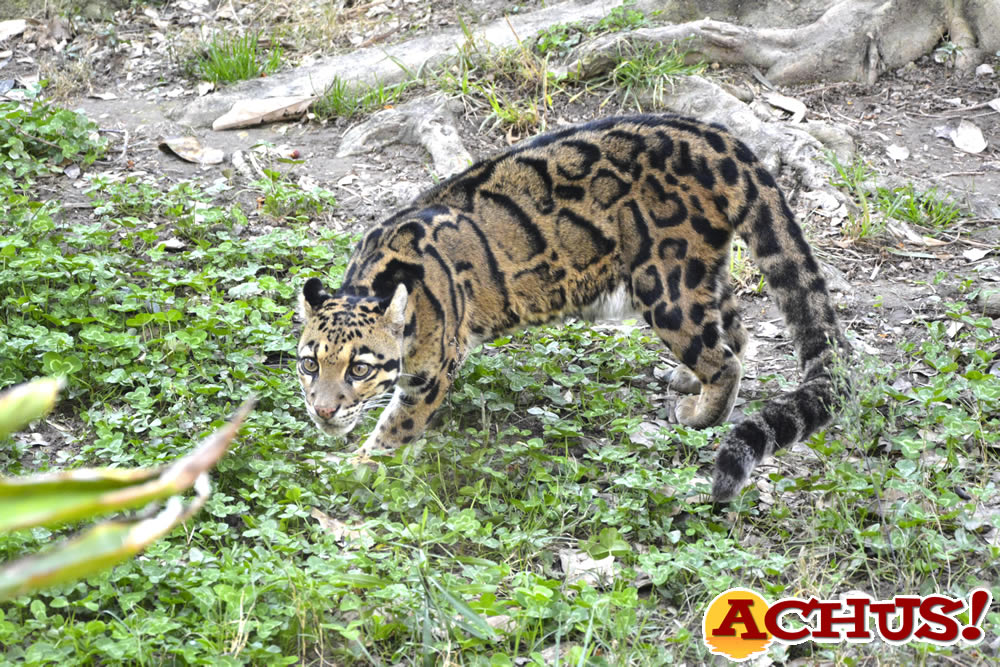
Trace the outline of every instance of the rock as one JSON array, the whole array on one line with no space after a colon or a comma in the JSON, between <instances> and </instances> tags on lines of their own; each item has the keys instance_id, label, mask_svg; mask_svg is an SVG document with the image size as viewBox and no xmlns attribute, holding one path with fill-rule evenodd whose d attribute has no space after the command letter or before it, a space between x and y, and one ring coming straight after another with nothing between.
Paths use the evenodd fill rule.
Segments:
<instances>
[{"instance_id":1,"label":"rock","mask_svg":"<svg viewBox=\"0 0 1000 667\"><path fill-rule=\"evenodd\" d=\"M1000 318L1000 289L984 289L978 295L975 302L985 316L993 318Z\"/></svg>"},{"instance_id":2,"label":"rock","mask_svg":"<svg viewBox=\"0 0 1000 667\"><path fill-rule=\"evenodd\" d=\"M461 142L448 101L442 96L435 95L411 101L394 109L382 110L346 132L338 149L337 158L364 154L397 142L424 146L431 155L438 176L445 177L462 171L472 163L472 158Z\"/></svg>"}]
</instances>

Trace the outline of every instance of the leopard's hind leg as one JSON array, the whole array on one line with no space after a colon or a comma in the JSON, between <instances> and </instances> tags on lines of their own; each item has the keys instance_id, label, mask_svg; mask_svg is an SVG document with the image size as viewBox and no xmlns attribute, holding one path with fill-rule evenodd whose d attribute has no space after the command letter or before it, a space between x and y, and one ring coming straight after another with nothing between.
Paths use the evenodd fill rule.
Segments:
<instances>
[{"instance_id":1,"label":"leopard's hind leg","mask_svg":"<svg viewBox=\"0 0 1000 667\"><path fill-rule=\"evenodd\" d=\"M732 290L725 276L719 276L720 292L718 311L720 316L720 323L725 343L742 365L748 339L748 334L742 322ZM682 363L675 368L669 379L669 387L675 391L687 394L700 394L702 382L695 372Z\"/></svg>"},{"instance_id":2,"label":"leopard's hind leg","mask_svg":"<svg viewBox=\"0 0 1000 667\"><path fill-rule=\"evenodd\" d=\"M688 389L698 394L679 399L675 413L680 423L697 429L718 424L726 420L731 412L737 396L742 372L741 357L746 345L747 337L728 286L719 290L717 274L708 274L699 285L682 275L690 268L675 266L667 276L656 265L648 265L633 276L633 293L637 295L636 306L681 364L671 380L671 386L680 391ZM686 281L684 291L679 286L682 280Z\"/></svg>"}]
</instances>

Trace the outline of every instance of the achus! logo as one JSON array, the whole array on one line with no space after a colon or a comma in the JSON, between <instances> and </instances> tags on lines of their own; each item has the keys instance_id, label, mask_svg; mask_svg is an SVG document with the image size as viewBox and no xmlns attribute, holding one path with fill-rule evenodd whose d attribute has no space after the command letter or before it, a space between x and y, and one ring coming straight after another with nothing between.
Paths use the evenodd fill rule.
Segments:
<instances>
[{"instance_id":1,"label":"achus! logo","mask_svg":"<svg viewBox=\"0 0 1000 667\"><path fill-rule=\"evenodd\" d=\"M809 641L824 643L848 642L867 643L878 639L890 644L903 644L913 640L945 645L961 643L971 646L982 640L985 634L981 626L992 599L991 591L982 588L971 591L967 600L935 594L925 596L899 595L889 600L877 601L866 595L850 595L834 600L784 598L771 605L757 592L740 588L732 588L718 595L709 605L703 617L703 638L711 652L739 662L764 653L773 642L791 645ZM966 612L967 624L956 617Z\"/></svg>"}]
</instances>

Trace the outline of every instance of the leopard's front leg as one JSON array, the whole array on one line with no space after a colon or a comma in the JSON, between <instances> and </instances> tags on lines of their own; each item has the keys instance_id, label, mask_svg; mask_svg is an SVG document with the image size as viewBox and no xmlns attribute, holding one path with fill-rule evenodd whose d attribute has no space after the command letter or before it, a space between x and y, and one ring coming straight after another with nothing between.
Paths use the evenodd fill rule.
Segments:
<instances>
[{"instance_id":1,"label":"leopard's front leg","mask_svg":"<svg viewBox=\"0 0 1000 667\"><path fill-rule=\"evenodd\" d=\"M355 463L365 463L369 461L372 454L380 450L392 451L403 445L409 444L423 433L430 418L443 401L452 382L449 373L442 373L418 387L411 386L404 389L398 385L389 404L384 410L375 427L364 443L352 456L351 461Z\"/></svg>"}]
</instances>

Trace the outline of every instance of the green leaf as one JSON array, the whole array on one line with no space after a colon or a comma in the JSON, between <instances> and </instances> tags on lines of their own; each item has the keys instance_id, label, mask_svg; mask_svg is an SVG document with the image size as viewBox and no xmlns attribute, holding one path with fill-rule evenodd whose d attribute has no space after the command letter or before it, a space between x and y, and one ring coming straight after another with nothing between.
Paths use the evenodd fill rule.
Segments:
<instances>
[{"instance_id":1,"label":"green leaf","mask_svg":"<svg viewBox=\"0 0 1000 667\"><path fill-rule=\"evenodd\" d=\"M0 439L31 422L47 414L55 404L58 393L62 386L62 380L55 378L42 378L13 388L0 393Z\"/></svg>"},{"instance_id":2,"label":"green leaf","mask_svg":"<svg viewBox=\"0 0 1000 667\"><path fill-rule=\"evenodd\" d=\"M82 578L107 568L137 553L198 511L208 498L210 491L206 473L226 451L253 405L247 400L232 420L207 438L195 451L166 468L154 479L150 478L159 471L137 470L78 470L15 480L0 480L0 531L42 523L83 517L139 505L195 487L196 497L186 508L177 496L170 498L163 510L154 517L136 522L108 522L97 526L49 551L22 559L0 569L0 600L11 598L35 589Z\"/></svg>"},{"instance_id":3,"label":"green leaf","mask_svg":"<svg viewBox=\"0 0 1000 667\"><path fill-rule=\"evenodd\" d=\"M428 577L424 577L427 582L436 589L442 597L459 615L455 620L459 626L468 633L481 639L493 640L497 639L497 635L493 628L474 610L462 599L452 594L435 579Z\"/></svg>"},{"instance_id":4,"label":"green leaf","mask_svg":"<svg viewBox=\"0 0 1000 667\"><path fill-rule=\"evenodd\" d=\"M132 524L126 523L106 523L93 528L82 535L40 555L26 558L0 569L0 600L8 599L35 589L82 578L107 568L135 554L189 516L178 499L174 499L165 510L154 518Z\"/></svg>"},{"instance_id":5,"label":"green leaf","mask_svg":"<svg viewBox=\"0 0 1000 667\"><path fill-rule=\"evenodd\" d=\"M71 355L61 355L55 352L46 352L42 358L44 371L50 375L63 377L71 375L79 371L83 368L83 362L78 358Z\"/></svg>"},{"instance_id":6,"label":"green leaf","mask_svg":"<svg viewBox=\"0 0 1000 667\"><path fill-rule=\"evenodd\" d=\"M140 506L181 492L194 485L199 476L211 468L227 450L240 425L252 406L252 401L248 401L239 410L233 420L208 437L189 455L162 469L79 469L19 478L0 478L0 533L34 526L54 524L101 515L114 511Z\"/></svg>"}]
</instances>

